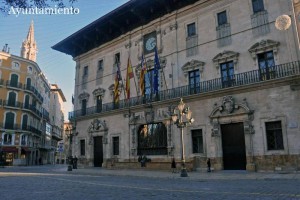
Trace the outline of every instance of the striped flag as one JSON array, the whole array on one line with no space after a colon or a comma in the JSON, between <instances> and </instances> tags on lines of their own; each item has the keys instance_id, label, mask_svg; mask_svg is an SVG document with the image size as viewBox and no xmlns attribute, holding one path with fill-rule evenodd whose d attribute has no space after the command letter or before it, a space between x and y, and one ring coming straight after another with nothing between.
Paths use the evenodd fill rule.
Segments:
<instances>
[{"instance_id":1,"label":"striped flag","mask_svg":"<svg viewBox=\"0 0 300 200\"><path fill-rule=\"evenodd\" d=\"M158 93L159 87L159 72L158 70L160 69L160 65L157 49L157 47L155 47L155 51L154 66L154 73L153 88L154 93Z\"/></svg>"},{"instance_id":2,"label":"striped flag","mask_svg":"<svg viewBox=\"0 0 300 200\"><path fill-rule=\"evenodd\" d=\"M119 87L119 81L121 80L120 69L118 63L117 64L117 70L115 78L114 87L114 103L118 103L119 102L119 98L120 94L118 89Z\"/></svg>"},{"instance_id":3,"label":"striped flag","mask_svg":"<svg viewBox=\"0 0 300 200\"><path fill-rule=\"evenodd\" d=\"M125 91L126 89L126 96L128 100L130 97L130 79L134 77L134 74L133 74L131 62L129 56L128 58L127 70L126 79L126 86Z\"/></svg>"},{"instance_id":4,"label":"striped flag","mask_svg":"<svg viewBox=\"0 0 300 200\"><path fill-rule=\"evenodd\" d=\"M147 73L146 64L144 57L144 55L142 55L141 65L140 80L140 88L142 96L146 95L145 94L145 74Z\"/></svg>"}]
</instances>

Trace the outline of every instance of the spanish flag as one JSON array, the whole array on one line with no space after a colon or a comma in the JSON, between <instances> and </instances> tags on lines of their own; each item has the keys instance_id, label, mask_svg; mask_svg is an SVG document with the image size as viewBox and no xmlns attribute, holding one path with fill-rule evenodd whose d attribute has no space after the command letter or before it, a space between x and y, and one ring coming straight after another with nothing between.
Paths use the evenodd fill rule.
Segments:
<instances>
[{"instance_id":1,"label":"spanish flag","mask_svg":"<svg viewBox=\"0 0 300 200\"><path fill-rule=\"evenodd\" d=\"M131 62L129 56L128 59L127 69L126 80L126 89L125 87L126 93L126 98L129 99L130 97L130 79L134 77L134 74L133 74Z\"/></svg>"},{"instance_id":2,"label":"spanish flag","mask_svg":"<svg viewBox=\"0 0 300 200\"><path fill-rule=\"evenodd\" d=\"M146 64L144 57L144 55L142 55L141 66L140 78L140 82L139 83L142 96L146 95L145 94L145 74L147 73Z\"/></svg>"}]
</instances>

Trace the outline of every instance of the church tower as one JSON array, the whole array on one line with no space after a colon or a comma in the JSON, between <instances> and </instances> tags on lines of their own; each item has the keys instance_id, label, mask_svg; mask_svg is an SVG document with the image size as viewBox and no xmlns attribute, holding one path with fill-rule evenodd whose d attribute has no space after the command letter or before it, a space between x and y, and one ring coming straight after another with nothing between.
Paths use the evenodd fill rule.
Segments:
<instances>
[{"instance_id":1,"label":"church tower","mask_svg":"<svg viewBox=\"0 0 300 200\"><path fill-rule=\"evenodd\" d=\"M35 39L34 38L34 27L33 22L32 20L28 33L27 38L23 41L21 49L21 57L34 61L36 61L37 48Z\"/></svg>"}]
</instances>

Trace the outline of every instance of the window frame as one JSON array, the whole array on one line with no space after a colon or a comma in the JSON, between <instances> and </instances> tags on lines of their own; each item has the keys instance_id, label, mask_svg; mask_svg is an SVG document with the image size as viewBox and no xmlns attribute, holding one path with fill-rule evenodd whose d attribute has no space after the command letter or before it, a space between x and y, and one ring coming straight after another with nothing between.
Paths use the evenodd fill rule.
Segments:
<instances>
[{"instance_id":1,"label":"window frame","mask_svg":"<svg viewBox=\"0 0 300 200\"><path fill-rule=\"evenodd\" d=\"M197 34L196 24L197 23L193 22L186 25L187 37L187 38L196 36ZM191 30L190 27L193 27ZM191 32L189 31L192 30Z\"/></svg>"},{"instance_id":2,"label":"window frame","mask_svg":"<svg viewBox=\"0 0 300 200\"><path fill-rule=\"evenodd\" d=\"M225 24L228 24L228 21L227 10L223 10L225 11L218 12L217 15L217 22L218 26L221 26ZM220 17L223 16L222 18Z\"/></svg>"},{"instance_id":3,"label":"window frame","mask_svg":"<svg viewBox=\"0 0 300 200\"><path fill-rule=\"evenodd\" d=\"M260 13L258 12L265 11L265 7L264 0L251 0L253 14Z\"/></svg>"},{"instance_id":4,"label":"window frame","mask_svg":"<svg viewBox=\"0 0 300 200\"><path fill-rule=\"evenodd\" d=\"M113 136L112 139L112 155L115 156L119 156L120 154L120 137L118 136ZM118 140L115 140L116 139Z\"/></svg>"},{"instance_id":5,"label":"window frame","mask_svg":"<svg viewBox=\"0 0 300 200\"><path fill-rule=\"evenodd\" d=\"M87 140L83 139L80 139L80 156L85 156L86 154L86 146L85 141Z\"/></svg>"},{"instance_id":6,"label":"window frame","mask_svg":"<svg viewBox=\"0 0 300 200\"><path fill-rule=\"evenodd\" d=\"M279 119L278 121L265 122L266 135L267 141L267 150L270 151L284 150L285 149L284 145L282 129L282 123ZM279 128L268 129L268 125L274 124L276 123L280 123L276 125L280 125L280 129ZM274 141L273 142L275 143L274 147L271 147L271 145L272 144L268 143L272 141L269 141L269 137L270 137L272 136L274 137ZM276 139L280 139L282 141L280 141L282 146L279 145L277 141L279 141ZM280 130L280 134L279 131L279 129ZM279 134L281 135L278 135Z\"/></svg>"},{"instance_id":7,"label":"window frame","mask_svg":"<svg viewBox=\"0 0 300 200\"><path fill-rule=\"evenodd\" d=\"M203 129L193 129L192 131L191 129L191 133L192 147L192 153L195 154L203 154L204 152L204 140L203 133ZM202 147L200 150L201 145L199 146L198 147L198 152L195 152L194 145L194 138L198 138L200 136L196 137L194 135L199 131L200 131ZM198 140L197 142L198 144L196 145L199 145L198 141L199 142Z\"/></svg>"},{"instance_id":8,"label":"window frame","mask_svg":"<svg viewBox=\"0 0 300 200\"><path fill-rule=\"evenodd\" d=\"M191 94L195 94L200 92L200 83L201 79L200 70L198 69L194 69L196 70L192 70L188 72L188 79L190 92ZM195 83L191 84L192 80Z\"/></svg>"},{"instance_id":9,"label":"window frame","mask_svg":"<svg viewBox=\"0 0 300 200\"><path fill-rule=\"evenodd\" d=\"M83 76L88 76L88 66L85 66L83 69Z\"/></svg>"}]
</instances>

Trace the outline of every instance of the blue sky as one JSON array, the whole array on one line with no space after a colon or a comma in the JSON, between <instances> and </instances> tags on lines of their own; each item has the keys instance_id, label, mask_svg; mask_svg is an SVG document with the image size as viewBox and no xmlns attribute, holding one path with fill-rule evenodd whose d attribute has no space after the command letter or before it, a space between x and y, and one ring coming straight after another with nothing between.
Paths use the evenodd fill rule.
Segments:
<instances>
[{"instance_id":1,"label":"blue sky","mask_svg":"<svg viewBox=\"0 0 300 200\"><path fill-rule=\"evenodd\" d=\"M64 105L66 111L65 116L65 121L68 118L67 113L72 111L71 97L74 90L75 66L75 62L73 61L71 56L65 54L51 49L52 46L90 23L128 1L129 0L77 0L79 1L72 6L79 9L79 14L75 15L23 15L21 14L17 17L13 15L4 16L3 13L0 17L0 49L7 43L10 48L10 53L14 55L20 56L20 48L23 40L26 38L31 21L32 19L34 21L35 35L35 39L37 43L38 50L37 59L37 63L48 79L53 84L58 84L66 97L67 101ZM66 4L67 8L70 5ZM55 7L53 4L51 7Z\"/></svg>"}]
</instances>

